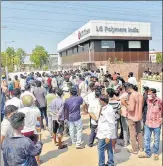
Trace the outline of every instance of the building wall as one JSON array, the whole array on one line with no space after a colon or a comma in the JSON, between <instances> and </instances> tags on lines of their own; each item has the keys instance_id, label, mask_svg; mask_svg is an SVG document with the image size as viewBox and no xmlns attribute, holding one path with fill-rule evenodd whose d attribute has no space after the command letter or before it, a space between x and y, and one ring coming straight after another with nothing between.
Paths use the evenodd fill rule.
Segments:
<instances>
[{"instance_id":1,"label":"building wall","mask_svg":"<svg viewBox=\"0 0 163 166\"><path fill-rule=\"evenodd\" d=\"M129 40L109 40L111 41L115 41L115 48L102 48L101 45L101 40L95 40L94 43L94 51L97 52L106 52L113 51L117 52L126 51L149 51L149 40L140 40L141 44L141 48L133 49L135 48L130 49L132 48L129 48L128 44ZM108 39L107 41L109 41ZM132 41L131 39L130 41Z\"/></svg>"},{"instance_id":2,"label":"building wall","mask_svg":"<svg viewBox=\"0 0 163 166\"><path fill-rule=\"evenodd\" d=\"M133 71L134 75L139 82L140 78L142 78L143 72L149 68L152 72L161 72L162 66L161 62L160 64L156 63L152 63L148 62L144 63L140 62L142 63L132 63L116 64L108 64L108 70L111 74L115 72L119 72L121 75L125 80L126 82L128 79L128 73Z\"/></svg>"},{"instance_id":3,"label":"building wall","mask_svg":"<svg viewBox=\"0 0 163 166\"><path fill-rule=\"evenodd\" d=\"M91 41L87 41L83 43L82 44L80 48L78 45L60 53L62 57L62 64L72 64L76 62L84 62L89 61L89 48L91 49L90 58L91 56L91 61L108 61L109 59L109 57L112 62L116 59L119 61L130 62L138 62L142 61L145 62L149 61L149 40L140 40L141 44L141 48L129 48L129 40L103 40L106 41L115 41L115 48L102 48L101 43L102 40L95 40Z\"/></svg>"},{"instance_id":4,"label":"building wall","mask_svg":"<svg viewBox=\"0 0 163 166\"><path fill-rule=\"evenodd\" d=\"M115 61L115 58L117 58L117 61L123 60L121 61L125 62L132 62L149 61L149 52L147 51L143 51L137 52L139 51L135 51L129 52L131 51L117 52L95 52L91 51L90 55L91 57L91 61L108 61L110 57L110 61L113 62ZM62 57L62 65L67 64L72 64L76 62L88 62L89 60L89 53L87 52L82 52L84 53L74 54L76 55L66 56Z\"/></svg>"}]
</instances>

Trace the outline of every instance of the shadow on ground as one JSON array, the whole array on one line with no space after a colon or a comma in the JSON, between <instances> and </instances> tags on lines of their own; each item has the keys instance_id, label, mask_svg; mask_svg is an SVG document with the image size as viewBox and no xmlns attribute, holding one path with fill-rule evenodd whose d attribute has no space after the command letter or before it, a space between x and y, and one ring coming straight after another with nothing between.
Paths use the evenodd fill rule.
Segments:
<instances>
[{"instance_id":1,"label":"shadow on ground","mask_svg":"<svg viewBox=\"0 0 163 166\"><path fill-rule=\"evenodd\" d=\"M55 158L59 155L68 151L68 148L64 148L66 149L58 150L53 150L48 152L44 155L41 155L40 158L43 162L44 163L45 163L50 160L50 159Z\"/></svg>"}]
</instances>

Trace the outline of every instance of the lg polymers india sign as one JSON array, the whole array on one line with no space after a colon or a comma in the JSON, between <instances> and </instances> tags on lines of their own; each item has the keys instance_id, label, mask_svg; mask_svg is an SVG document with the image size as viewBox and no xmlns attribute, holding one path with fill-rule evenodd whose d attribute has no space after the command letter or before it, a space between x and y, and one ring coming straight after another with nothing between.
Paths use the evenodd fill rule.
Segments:
<instances>
[{"instance_id":1,"label":"lg polymers india sign","mask_svg":"<svg viewBox=\"0 0 163 166\"><path fill-rule=\"evenodd\" d=\"M86 35L90 33L90 29L85 29L83 30L78 32L78 38L79 40Z\"/></svg>"},{"instance_id":2,"label":"lg polymers india sign","mask_svg":"<svg viewBox=\"0 0 163 166\"><path fill-rule=\"evenodd\" d=\"M118 32L119 34L119 32L126 33L139 33L139 29L135 28L129 28L131 27L125 28L115 28L111 26L110 27L106 26L96 26L96 32L107 32L114 33Z\"/></svg>"}]
</instances>

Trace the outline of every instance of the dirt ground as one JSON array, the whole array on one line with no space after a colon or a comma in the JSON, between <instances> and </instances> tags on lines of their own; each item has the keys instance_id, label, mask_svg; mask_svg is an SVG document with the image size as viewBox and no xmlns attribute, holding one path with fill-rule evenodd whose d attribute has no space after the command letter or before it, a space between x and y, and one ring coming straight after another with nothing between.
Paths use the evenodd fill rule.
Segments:
<instances>
[{"instance_id":1,"label":"dirt ground","mask_svg":"<svg viewBox=\"0 0 163 166\"><path fill-rule=\"evenodd\" d=\"M98 161L97 144L93 147L91 148L87 146L90 131L89 126L89 120L88 116L85 116L81 119L83 119L83 123L84 127L83 132L83 139L85 146L86 144L85 149L78 150L74 147L70 145L70 140L68 136L64 138L65 142L69 144L68 148L67 149L59 150L57 148L54 144L52 139L49 136L49 135L48 131L43 131L42 141L44 144L42 153L40 158L44 162L40 165L43 166L98 166ZM149 159L139 159L137 155L133 155L128 153L126 148L123 148L119 146L116 146L122 151L119 153L114 155L115 162L115 166L142 166L140 165L147 166L156 166L154 165L161 166L162 164L162 135L161 133L161 137L160 152L159 159L160 160L156 161L153 160L153 156ZM131 148L130 146L127 148Z\"/></svg>"}]
</instances>

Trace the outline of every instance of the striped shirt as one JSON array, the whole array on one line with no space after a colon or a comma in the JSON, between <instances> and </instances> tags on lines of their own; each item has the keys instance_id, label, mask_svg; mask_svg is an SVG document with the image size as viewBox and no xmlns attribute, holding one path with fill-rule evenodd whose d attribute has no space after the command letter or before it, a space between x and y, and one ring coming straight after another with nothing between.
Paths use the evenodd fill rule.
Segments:
<instances>
[{"instance_id":1,"label":"striped shirt","mask_svg":"<svg viewBox=\"0 0 163 166\"><path fill-rule=\"evenodd\" d=\"M115 113L115 123L117 123L117 121L120 117L120 112L121 106L120 101L114 100L115 99L111 100L113 99L109 100L109 105L111 105Z\"/></svg>"},{"instance_id":2,"label":"striped shirt","mask_svg":"<svg viewBox=\"0 0 163 166\"><path fill-rule=\"evenodd\" d=\"M162 122L163 113L162 110L162 100L158 98L157 98L153 101L147 99L147 107L148 105L146 120L146 125L149 127L153 128L157 128L161 126Z\"/></svg>"}]
</instances>

